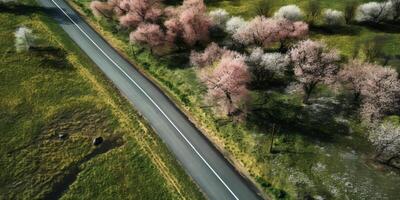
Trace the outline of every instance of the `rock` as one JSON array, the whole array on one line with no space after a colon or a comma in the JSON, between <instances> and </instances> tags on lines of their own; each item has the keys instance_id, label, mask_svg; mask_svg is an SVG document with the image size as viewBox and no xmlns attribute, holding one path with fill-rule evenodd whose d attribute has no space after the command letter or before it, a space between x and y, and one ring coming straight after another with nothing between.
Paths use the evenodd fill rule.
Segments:
<instances>
[{"instance_id":1,"label":"rock","mask_svg":"<svg viewBox=\"0 0 400 200\"><path fill-rule=\"evenodd\" d=\"M101 144L103 142L103 138L101 137L96 137L95 139L94 137L92 144L96 146Z\"/></svg>"},{"instance_id":2,"label":"rock","mask_svg":"<svg viewBox=\"0 0 400 200\"><path fill-rule=\"evenodd\" d=\"M59 139L65 139L67 136L67 134L63 133L59 133L58 136Z\"/></svg>"}]
</instances>

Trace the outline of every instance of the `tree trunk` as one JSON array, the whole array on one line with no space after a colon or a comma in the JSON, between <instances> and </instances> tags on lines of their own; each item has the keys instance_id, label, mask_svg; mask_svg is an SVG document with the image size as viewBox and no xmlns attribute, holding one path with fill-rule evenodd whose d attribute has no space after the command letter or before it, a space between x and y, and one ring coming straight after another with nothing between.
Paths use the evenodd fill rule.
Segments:
<instances>
[{"instance_id":1,"label":"tree trunk","mask_svg":"<svg viewBox=\"0 0 400 200\"><path fill-rule=\"evenodd\" d=\"M317 83L311 83L309 84L307 86L307 84L303 86L303 87L305 94L303 99L303 103L305 104L309 104L309 99L311 95L311 94L315 87Z\"/></svg>"},{"instance_id":2,"label":"tree trunk","mask_svg":"<svg viewBox=\"0 0 400 200\"><path fill-rule=\"evenodd\" d=\"M228 113L228 116L231 116L232 112L232 109L231 109L233 106L233 102L231 96L229 92L225 92L225 94L227 98L229 103L228 111L227 115Z\"/></svg>"},{"instance_id":3,"label":"tree trunk","mask_svg":"<svg viewBox=\"0 0 400 200\"><path fill-rule=\"evenodd\" d=\"M287 51L287 49L285 41L286 40L282 40L280 41L280 45L279 49L280 53L286 53Z\"/></svg>"},{"instance_id":4,"label":"tree trunk","mask_svg":"<svg viewBox=\"0 0 400 200\"><path fill-rule=\"evenodd\" d=\"M273 151L274 138L275 130L275 124L273 124L272 133L270 145L269 151L270 155Z\"/></svg>"}]
</instances>

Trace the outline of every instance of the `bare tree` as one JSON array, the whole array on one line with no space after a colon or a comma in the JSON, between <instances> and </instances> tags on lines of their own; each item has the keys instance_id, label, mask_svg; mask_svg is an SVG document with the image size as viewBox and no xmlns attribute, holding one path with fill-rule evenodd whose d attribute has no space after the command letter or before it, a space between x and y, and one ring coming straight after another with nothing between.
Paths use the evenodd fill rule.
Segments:
<instances>
[{"instance_id":1,"label":"bare tree","mask_svg":"<svg viewBox=\"0 0 400 200\"><path fill-rule=\"evenodd\" d=\"M313 25L318 16L321 14L321 8L320 1L318 0L310 0L309 2L308 0L307 11L307 19L309 24L312 25Z\"/></svg>"},{"instance_id":2,"label":"bare tree","mask_svg":"<svg viewBox=\"0 0 400 200\"><path fill-rule=\"evenodd\" d=\"M379 35L369 40L365 41L364 47L364 51L367 63L368 62L373 62L377 61L378 58L382 57L386 57L385 54L384 47L387 43L389 39L388 35Z\"/></svg>"},{"instance_id":3,"label":"bare tree","mask_svg":"<svg viewBox=\"0 0 400 200\"><path fill-rule=\"evenodd\" d=\"M350 24L353 19L354 19L356 12L356 11L358 4L356 1L352 0L353 1L348 1L346 2L344 14L345 18L346 24Z\"/></svg>"},{"instance_id":4,"label":"bare tree","mask_svg":"<svg viewBox=\"0 0 400 200\"><path fill-rule=\"evenodd\" d=\"M255 15L269 17L272 15L273 1L274 0L259 0L255 2L255 6L253 8L253 12Z\"/></svg>"}]
</instances>

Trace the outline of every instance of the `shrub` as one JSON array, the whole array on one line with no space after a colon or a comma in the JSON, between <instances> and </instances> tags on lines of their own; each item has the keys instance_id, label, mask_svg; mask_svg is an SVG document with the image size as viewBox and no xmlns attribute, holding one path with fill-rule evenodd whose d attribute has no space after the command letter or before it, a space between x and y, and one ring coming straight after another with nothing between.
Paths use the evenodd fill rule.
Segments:
<instances>
[{"instance_id":1,"label":"shrub","mask_svg":"<svg viewBox=\"0 0 400 200\"><path fill-rule=\"evenodd\" d=\"M229 14L226 10L222 9L217 9L210 12L209 15L211 18L214 24L221 27L225 27L226 22L229 20Z\"/></svg>"},{"instance_id":2,"label":"shrub","mask_svg":"<svg viewBox=\"0 0 400 200\"><path fill-rule=\"evenodd\" d=\"M247 21L246 21L241 17L231 17L226 23L226 30L229 34L233 35L234 34L240 29L246 26L247 25Z\"/></svg>"},{"instance_id":3,"label":"shrub","mask_svg":"<svg viewBox=\"0 0 400 200\"><path fill-rule=\"evenodd\" d=\"M328 9L324 11L323 15L325 23L330 26L335 26L342 25L344 21L344 16L343 12L335 10L329 9Z\"/></svg>"},{"instance_id":4,"label":"shrub","mask_svg":"<svg viewBox=\"0 0 400 200\"><path fill-rule=\"evenodd\" d=\"M288 5L281 7L276 13L275 11L274 17L279 18L283 18L292 21L298 21L302 20L303 16L303 13L299 7L295 5Z\"/></svg>"}]
</instances>

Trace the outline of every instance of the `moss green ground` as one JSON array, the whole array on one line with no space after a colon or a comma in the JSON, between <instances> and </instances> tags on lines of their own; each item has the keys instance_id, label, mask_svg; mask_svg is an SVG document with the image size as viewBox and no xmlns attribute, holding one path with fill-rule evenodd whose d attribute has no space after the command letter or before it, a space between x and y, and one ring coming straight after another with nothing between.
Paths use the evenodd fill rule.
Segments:
<instances>
[{"instance_id":1,"label":"moss green ground","mask_svg":"<svg viewBox=\"0 0 400 200\"><path fill-rule=\"evenodd\" d=\"M254 105L250 105L250 113L246 122L238 123L216 116L204 106L202 99L205 89L196 77L196 72L182 60L186 55L172 55L160 57L153 56L147 51L135 45L129 45L127 39L127 32L116 29L115 22L94 19L87 7L90 0L71 0L82 12L96 29L111 43L128 57L145 73L152 77L210 138L218 146L241 168L246 169L250 175L268 195L278 199L306 199L311 196L315 198L320 197L328 199L396 199L400 197L397 188L400 177L398 173L374 164L370 159L372 148L365 138L365 130L353 114L355 110L350 110L343 102L343 97L336 94L322 87L314 95L313 99L319 98L315 105L303 107L300 96L279 92L268 93L261 91L252 91ZM338 48L344 56L350 56L357 41L362 41L380 34L389 34L391 39L385 46L385 52L392 55L398 55L400 51L396 48L399 42L399 33L388 33L377 31L363 26L353 25L358 30L355 35L312 33L311 37L324 40L331 46ZM211 8L223 7L233 14L242 15L247 18L252 16L251 11L255 5L252 0L237 0L233 1L208 1ZM272 124L277 124L280 128L275 140L274 153L269 153ZM330 7L340 9L344 7L344 1L327 1L322 1L323 8ZM275 1L276 8L287 3L297 3L304 8L307 1Z\"/></svg>"},{"instance_id":2,"label":"moss green ground","mask_svg":"<svg viewBox=\"0 0 400 200\"><path fill-rule=\"evenodd\" d=\"M116 91L95 66L53 21L33 2L24 1L24 3L9 5L0 5L0 160L0 199L146 199L204 199L197 187L184 172L157 137L125 100ZM37 37L36 48L25 52L17 53L14 47L14 31L21 26L29 27ZM104 137L104 143L95 148L92 144L92 140L99 136ZM65 134L65 138L59 139L58 134Z\"/></svg>"}]
</instances>

